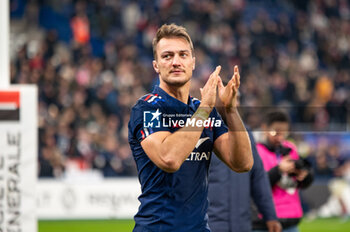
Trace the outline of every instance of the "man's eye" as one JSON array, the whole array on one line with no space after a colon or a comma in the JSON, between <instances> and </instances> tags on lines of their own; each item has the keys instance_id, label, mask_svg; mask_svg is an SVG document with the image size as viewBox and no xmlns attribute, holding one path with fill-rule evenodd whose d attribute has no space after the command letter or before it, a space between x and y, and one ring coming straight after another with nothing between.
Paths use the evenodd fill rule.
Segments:
<instances>
[{"instance_id":1,"label":"man's eye","mask_svg":"<svg viewBox=\"0 0 350 232\"><path fill-rule=\"evenodd\" d=\"M166 55L163 55L163 58L168 59L172 56L169 54Z\"/></svg>"},{"instance_id":2,"label":"man's eye","mask_svg":"<svg viewBox=\"0 0 350 232\"><path fill-rule=\"evenodd\" d=\"M182 57L187 57L189 55L185 53L183 53L179 55Z\"/></svg>"}]
</instances>

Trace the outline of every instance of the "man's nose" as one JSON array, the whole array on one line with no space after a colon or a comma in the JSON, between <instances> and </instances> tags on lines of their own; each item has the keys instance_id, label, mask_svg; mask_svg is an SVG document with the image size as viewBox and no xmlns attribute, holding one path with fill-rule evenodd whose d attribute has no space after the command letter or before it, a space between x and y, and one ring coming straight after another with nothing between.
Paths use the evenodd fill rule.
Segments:
<instances>
[{"instance_id":1,"label":"man's nose","mask_svg":"<svg viewBox=\"0 0 350 232\"><path fill-rule=\"evenodd\" d=\"M181 64L180 60L180 56L177 54L175 54L173 58L172 65L175 66L179 66Z\"/></svg>"}]
</instances>

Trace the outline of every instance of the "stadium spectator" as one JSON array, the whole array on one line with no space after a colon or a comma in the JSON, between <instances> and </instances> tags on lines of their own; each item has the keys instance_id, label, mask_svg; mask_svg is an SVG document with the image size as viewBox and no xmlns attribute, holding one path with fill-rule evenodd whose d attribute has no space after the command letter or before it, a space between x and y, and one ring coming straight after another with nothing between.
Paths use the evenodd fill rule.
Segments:
<instances>
[{"instance_id":1,"label":"stadium spectator","mask_svg":"<svg viewBox=\"0 0 350 232\"><path fill-rule=\"evenodd\" d=\"M75 42L82 45L88 43L90 39L89 19L85 13L85 5L83 1L78 1L76 5L76 13L77 15L72 18L71 23L71 24L73 35Z\"/></svg>"}]
</instances>

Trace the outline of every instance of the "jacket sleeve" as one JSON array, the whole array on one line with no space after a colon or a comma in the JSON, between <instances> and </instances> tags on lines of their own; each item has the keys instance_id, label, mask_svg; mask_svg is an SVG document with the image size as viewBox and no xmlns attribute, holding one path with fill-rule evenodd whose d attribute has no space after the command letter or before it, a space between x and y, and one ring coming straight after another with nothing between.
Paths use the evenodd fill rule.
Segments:
<instances>
[{"instance_id":1,"label":"jacket sleeve","mask_svg":"<svg viewBox=\"0 0 350 232\"><path fill-rule=\"evenodd\" d=\"M262 161L258 153L254 139L251 133L249 133L250 138L252 147L252 151L254 160L254 164L250 174L251 195L260 213L262 214L265 221L272 220L276 220L277 218L274 205L272 199L272 194L270 185L268 177L264 169Z\"/></svg>"},{"instance_id":2,"label":"jacket sleeve","mask_svg":"<svg viewBox=\"0 0 350 232\"><path fill-rule=\"evenodd\" d=\"M230 220L229 221L230 211L230 206L229 202L230 194L229 195L230 182L229 175L231 171L220 159L213 154L211 161L209 172L209 183L208 190L209 206L207 211L209 218L209 225L212 231L228 231Z\"/></svg>"}]
</instances>

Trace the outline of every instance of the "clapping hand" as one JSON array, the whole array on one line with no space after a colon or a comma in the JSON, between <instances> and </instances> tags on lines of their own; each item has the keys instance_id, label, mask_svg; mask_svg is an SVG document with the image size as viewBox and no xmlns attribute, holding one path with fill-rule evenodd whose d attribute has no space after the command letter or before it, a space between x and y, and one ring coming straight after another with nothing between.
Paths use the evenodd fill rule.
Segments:
<instances>
[{"instance_id":1,"label":"clapping hand","mask_svg":"<svg viewBox=\"0 0 350 232\"><path fill-rule=\"evenodd\" d=\"M232 77L225 87L224 85L220 77L219 76L218 85L218 95L220 100L223 104L223 106L227 109L235 109L237 106L237 97L238 89L240 85L240 76L238 67L237 64L234 68L234 72Z\"/></svg>"}]
</instances>

